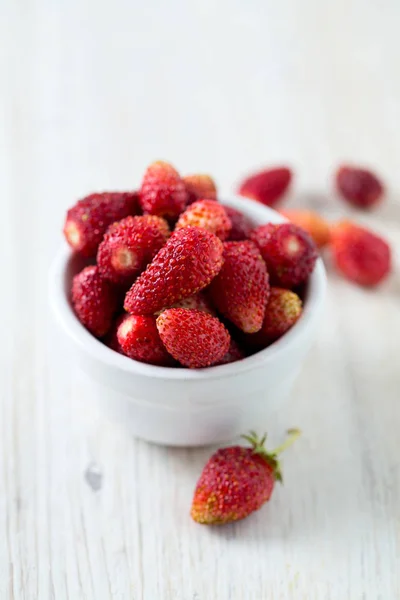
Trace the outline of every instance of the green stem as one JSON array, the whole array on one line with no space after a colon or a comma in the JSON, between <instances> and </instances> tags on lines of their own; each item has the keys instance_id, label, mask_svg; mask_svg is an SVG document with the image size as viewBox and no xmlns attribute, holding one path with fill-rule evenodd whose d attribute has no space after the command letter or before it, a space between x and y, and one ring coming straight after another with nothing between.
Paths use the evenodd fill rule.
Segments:
<instances>
[{"instance_id":1,"label":"green stem","mask_svg":"<svg viewBox=\"0 0 400 600\"><path fill-rule=\"evenodd\" d=\"M301 431L298 429L290 429L287 431L288 437L284 443L283 443L275 449L269 453L270 455L275 456L276 456L284 451L294 443L297 438L301 435Z\"/></svg>"}]
</instances>

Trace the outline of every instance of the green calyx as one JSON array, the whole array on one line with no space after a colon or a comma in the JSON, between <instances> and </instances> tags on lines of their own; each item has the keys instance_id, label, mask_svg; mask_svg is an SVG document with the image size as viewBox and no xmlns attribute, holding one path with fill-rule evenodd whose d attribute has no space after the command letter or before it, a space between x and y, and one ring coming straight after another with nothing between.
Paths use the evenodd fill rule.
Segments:
<instances>
[{"instance_id":1,"label":"green calyx","mask_svg":"<svg viewBox=\"0 0 400 600\"><path fill-rule=\"evenodd\" d=\"M277 456L293 444L296 439L301 435L301 431L298 429L290 429L286 432L288 436L284 443L283 443L275 449L268 452L264 445L267 437L265 433L261 440L254 431L250 431L248 435L240 436L250 443L253 449L253 452L263 457L270 467L272 468L275 480L281 482L283 481L281 467L280 463Z\"/></svg>"}]
</instances>

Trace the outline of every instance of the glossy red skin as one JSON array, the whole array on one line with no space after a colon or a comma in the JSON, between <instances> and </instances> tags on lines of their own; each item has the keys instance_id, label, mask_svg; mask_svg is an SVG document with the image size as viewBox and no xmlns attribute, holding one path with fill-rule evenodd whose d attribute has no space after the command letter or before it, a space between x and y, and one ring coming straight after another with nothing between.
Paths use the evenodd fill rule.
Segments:
<instances>
[{"instance_id":1,"label":"glossy red skin","mask_svg":"<svg viewBox=\"0 0 400 600\"><path fill-rule=\"evenodd\" d=\"M230 241L243 241L241 240L249 239L253 226L250 220L240 211L230 207L224 206L226 213L229 218L231 222L232 227L227 239Z\"/></svg>"},{"instance_id":2,"label":"glossy red skin","mask_svg":"<svg viewBox=\"0 0 400 600\"><path fill-rule=\"evenodd\" d=\"M195 489L191 510L191 517L200 524L221 524L242 519L258 509L269 500L274 489L275 479L273 469L263 457L254 453L253 449L239 446L234 446L218 450L209 460L203 470Z\"/></svg>"},{"instance_id":3,"label":"glossy red skin","mask_svg":"<svg viewBox=\"0 0 400 600\"><path fill-rule=\"evenodd\" d=\"M254 334L246 336L245 342L250 348L259 349L263 349L281 337L297 322L301 315L302 311L302 302L298 295L291 291L281 288L271 287L266 309L265 316L261 330Z\"/></svg>"},{"instance_id":4,"label":"glossy red skin","mask_svg":"<svg viewBox=\"0 0 400 600\"><path fill-rule=\"evenodd\" d=\"M187 202L187 194L185 185L178 173L170 164L162 161L158 161L149 166L144 176L141 187L139 200L142 208L145 213L163 217L168 220L176 218L185 209Z\"/></svg>"},{"instance_id":5,"label":"glossy red skin","mask_svg":"<svg viewBox=\"0 0 400 600\"><path fill-rule=\"evenodd\" d=\"M330 245L333 261L339 272L352 282L365 287L375 287L385 280L392 270L392 260L390 247L384 239L368 230L349 222L341 222L332 229Z\"/></svg>"},{"instance_id":6,"label":"glossy red skin","mask_svg":"<svg viewBox=\"0 0 400 600\"><path fill-rule=\"evenodd\" d=\"M349 203L358 208L368 209L373 207L382 201L384 194L384 186L377 176L372 172L366 169L343 165L338 170L336 174L336 186L340 195Z\"/></svg>"},{"instance_id":7,"label":"glossy red skin","mask_svg":"<svg viewBox=\"0 0 400 600\"><path fill-rule=\"evenodd\" d=\"M260 202L268 206L274 206L283 196L289 187L292 177L291 170L285 167L279 167L277 168L267 169L256 173L250 176L241 183L238 191L241 195Z\"/></svg>"},{"instance_id":8,"label":"glossy red skin","mask_svg":"<svg viewBox=\"0 0 400 600\"><path fill-rule=\"evenodd\" d=\"M67 241L74 251L86 257L94 257L105 232L112 223L120 220L130 215L134 215L138 213L138 194L135 192L104 192L89 195L76 203L72 208L68 210L64 227L64 234Z\"/></svg>"},{"instance_id":9,"label":"glossy red skin","mask_svg":"<svg viewBox=\"0 0 400 600\"><path fill-rule=\"evenodd\" d=\"M161 340L157 330L155 317L151 316L145 316L127 315L119 325L117 333L117 338L123 353L130 358L142 362L158 366L172 366L174 363L173 359L166 350Z\"/></svg>"},{"instance_id":10,"label":"glossy red skin","mask_svg":"<svg viewBox=\"0 0 400 600\"><path fill-rule=\"evenodd\" d=\"M125 298L125 310L133 314L153 314L186 298L194 295L207 286L220 270L222 265L223 244L215 235L203 229L195 227L186 227L175 232L156 256L152 262L136 281L128 292Z\"/></svg>"},{"instance_id":11,"label":"glossy red skin","mask_svg":"<svg viewBox=\"0 0 400 600\"><path fill-rule=\"evenodd\" d=\"M162 341L170 354L182 365L191 368L202 368L211 366L221 360L228 350L230 343L230 335L222 323L216 318L202 311L190 309L172 308L164 310L157 319L157 327Z\"/></svg>"},{"instance_id":12,"label":"glossy red skin","mask_svg":"<svg viewBox=\"0 0 400 600\"><path fill-rule=\"evenodd\" d=\"M189 226L193 226L200 227L209 231L217 236L223 241L228 237L232 226L230 219L228 217L224 206L215 201L206 199L197 201L187 208L180 216L176 225L176 229Z\"/></svg>"},{"instance_id":13,"label":"glossy red skin","mask_svg":"<svg viewBox=\"0 0 400 600\"><path fill-rule=\"evenodd\" d=\"M269 292L269 279L265 264L256 246L250 241L243 241L239 242L225 242L223 257L224 263L219 274L211 283L209 290L209 295L214 305L221 314L243 331L247 333L254 333L261 328L265 313L265 309Z\"/></svg>"},{"instance_id":14,"label":"glossy red skin","mask_svg":"<svg viewBox=\"0 0 400 600\"><path fill-rule=\"evenodd\" d=\"M98 249L97 256L97 262L101 275L105 278L115 283L130 286L135 279L147 266L165 243L169 235L169 228L165 220L159 217L148 215L128 217L110 226L107 231ZM132 261L129 265L122 263L118 256L119 252L123 252L125 257L129 256Z\"/></svg>"},{"instance_id":15,"label":"glossy red skin","mask_svg":"<svg viewBox=\"0 0 400 600\"><path fill-rule=\"evenodd\" d=\"M111 327L113 322L113 318L118 306L118 295L112 285L101 277L96 266L89 266L85 268L73 278L71 294L72 303L75 313L80 321L91 333L97 337L102 337L107 334Z\"/></svg>"},{"instance_id":16,"label":"glossy red skin","mask_svg":"<svg viewBox=\"0 0 400 600\"><path fill-rule=\"evenodd\" d=\"M189 205L201 199L206 199L217 200L217 192L215 183L209 175L203 174L196 174L183 177L188 196L187 205Z\"/></svg>"},{"instance_id":17,"label":"glossy red skin","mask_svg":"<svg viewBox=\"0 0 400 600\"><path fill-rule=\"evenodd\" d=\"M306 281L314 268L318 255L315 243L303 229L291 223L277 225L269 224L257 227L251 234L251 238L257 245L266 263L272 285L290 289Z\"/></svg>"}]
</instances>

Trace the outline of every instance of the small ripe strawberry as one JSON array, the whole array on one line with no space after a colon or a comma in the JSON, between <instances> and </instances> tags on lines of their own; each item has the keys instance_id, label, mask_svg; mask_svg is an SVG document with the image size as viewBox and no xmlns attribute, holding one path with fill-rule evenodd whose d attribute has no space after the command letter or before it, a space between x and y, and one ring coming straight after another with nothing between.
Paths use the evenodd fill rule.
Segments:
<instances>
[{"instance_id":1,"label":"small ripe strawberry","mask_svg":"<svg viewBox=\"0 0 400 600\"><path fill-rule=\"evenodd\" d=\"M281 288L271 287L266 309L265 316L261 330L257 333L246 336L246 343L250 348L257 349L263 349L281 337L297 322L301 315L302 311L302 302L299 296L290 290Z\"/></svg>"},{"instance_id":2,"label":"small ripe strawberry","mask_svg":"<svg viewBox=\"0 0 400 600\"><path fill-rule=\"evenodd\" d=\"M260 226L253 230L251 238L258 246L262 256L266 263L272 285L287 288L292 288L304 282L312 272L318 256L315 244L308 234L302 228L290 223L276 225L268 224Z\"/></svg>"},{"instance_id":3,"label":"small ripe strawberry","mask_svg":"<svg viewBox=\"0 0 400 600\"><path fill-rule=\"evenodd\" d=\"M174 220L184 210L187 202L187 194L184 182L180 177L177 171L168 163L161 161L157 161L150 165L144 175L140 192L140 203L144 212L150 214Z\"/></svg>"},{"instance_id":4,"label":"small ripe strawberry","mask_svg":"<svg viewBox=\"0 0 400 600\"><path fill-rule=\"evenodd\" d=\"M172 358L166 350L160 338L156 325L156 319L152 316L148 316L126 315L118 327L117 335L118 341L124 354L130 358L142 362L159 366L172 366L174 362Z\"/></svg>"},{"instance_id":5,"label":"small ripe strawberry","mask_svg":"<svg viewBox=\"0 0 400 600\"><path fill-rule=\"evenodd\" d=\"M238 192L241 195L260 202L268 206L274 206L280 200L287 190L290 184L292 178L292 174L291 170L285 167L279 167L261 171L254 174L245 179L240 186Z\"/></svg>"},{"instance_id":6,"label":"small ripe strawberry","mask_svg":"<svg viewBox=\"0 0 400 600\"><path fill-rule=\"evenodd\" d=\"M266 337L271 342L276 340L289 330L297 321L300 317L302 312L302 302L299 296L290 290L279 288L271 287L269 299L267 304L265 317L261 331Z\"/></svg>"},{"instance_id":7,"label":"small ripe strawberry","mask_svg":"<svg viewBox=\"0 0 400 600\"><path fill-rule=\"evenodd\" d=\"M282 482L281 468L277 456L294 442L300 434L299 430L292 429L288 431L289 436L286 442L273 451L268 452L264 446L266 435L260 440L254 432L250 432L250 436L243 436L251 445L251 447L235 446L227 447L217 450L207 462L201 474L196 486L191 508L191 515L193 520L201 524L212 525L220 525L246 518L248 516L270 500L276 481Z\"/></svg>"},{"instance_id":8,"label":"small ripe strawberry","mask_svg":"<svg viewBox=\"0 0 400 600\"><path fill-rule=\"evenodd\" d=\"M218 275L211 283L209 293L213 303L221 314L243 331L247 333L254 333L261 328L264 317L269 291L269 281L266 266L256 246L250 241L243 241L239 242L225 242L224 247L223 259L224 263Z\"/></svg>"},{"instance_id":9,"label":"small ripe strawberry","mask_svg":"<svg viewBox=\"0 0 400 600\"><path fill-rule=\"evenodd\" d=\"M228 364L243 359L245 356L243 352L237 343L231 338L229 349L219 362L218 362L213 366Z\"/></svg>"},{"instance_id":10,"label":"small ripe strawberry","mask_svg":"<svg viewBox=\"0 0 400 600\"><path fill-rule=\"evenodd\" d=\"M99 245L107 229L113 222L118 221L128 216L137 214L138 210L138 194L134 192L106 192L92 194L77 202L72 208L68 210L64 227L64 234L67 241L74 251L86 257L91 257L95 256Z\"/></svg>"},{"instance_id":11,"label":"small ripe strawberry","mask_svg":"<svg viewBox=\"0 0 400 600\"><path fill-rule=\"evenodd\" d=\"M139 277L128 292L125 298L125 310L133 314L153 314L183 299L194 295L207 286L220 270L222 265L223 244L216 236L206 230L195 227L187 227L175 231L147 268Z\"/></svg>"},{"instance_id":12,"label":"small ripe strawberry","mask_svg":"<svg viewBox=\"0 0 400 600\"><path fill-rule=\"evenodd\" d=\"M89 266L85 268L73 278L71 294L72 302L75 313L80 321L91 333L97 337L101 337L107 334L112 325L114 315L116 311L118 302L118 296L110 283L105 280L100 276L97 266Z\"/></svg>"},{"instance_id":13,"label":"small ripe strawberry","mask_svg":"<svg viewBox=\"0 0 400 600\"><path fill-rule=\"evenodd\" d=\"M253 226L250 220L240 211L230 207L224 206L227 215L231 222L232 226L231 230L228 237L228 241L241 241L247 239L249 239Z\"/></svg>"},{"instance_id":14,"label":"small ripe strawberry","mask_svg":"<svg viewBox=\"0 0 400 600\"><path fill-rule=\"evenodd\" d=\"M339 193L343 198L355 207L367 209L379 204L382 200L384 195L384 188L383 184L377 176L369 170L347 165L343 165L337 171L335 177L336 186Z\"/></svg>"},{"instance_id":15,"label":"small ripe strawberry","mask_svg":"<svg viewBox=\"0 0 400 600\"><path fill-rule=\"evenodd\" d=\"M203 199L217 200L217 191L215 183L209 175L203 174L196 174L183 177L183 180L185 184L188 195L188 199L187 204L189 205L198 200Z\"/></svg>"},{"instance_id":16,"label":"small ripe strawberry","mask_svg":"<svg viewBox=\"0 0 400 600\"><path fill-rule=\"evenodd\" d=\"M231 229L231 222L227 215L224 207L215 201L211 200L199 200L189 206L184 213L181 214L176 225L176 229L191 226L199 227L207 230L219 237L223 242L227 237Z\"/></svg>"},{"instance_id":17,"label":"small ripe strawberry","mask_svg":"<svg viewBox=\"0 0 400 600\"><path fill-rule=\"evenodd\" d=\"M108 229L98 249L97 256L97 263L101 274L104 278L121 285L131 285L135 279L146 267L165 243L169 235L169 228L167 222L160 217L148 215L134 217L130 216L111 225Z\"/></svg>"},{"instance_id":18,"label":"small ripe strawberry","mask_svg":"<svg viewBox=\"0 0 400 600\"><path fill-rule=\"evenodd\" d=\"M228 350L230 343L230 336L224 325L216 318L202 311L189 309L172 308L164 310L157 319L157 327L161 338L168 352L182 365L191 368L201 368L210 366L221 360Z\"/></svg>"},{"instance_id":19,"label":"small ripe strawberry","mask_svg":"<svg viewBox=\"0 0 400 600\"><path fill-rule=\"evenodd\" d=\"M330 227L327 221L315 212L310 210L294 209L290 209L286 210L281 210L280 213L290 221L307 232L314 241L317 247L320 248L324 247L329 242L330 236Z\"/></svg>"},{"instance_id":20,"label":"small ripe strawberry","mask_svg":"<svg viewBox=\"0 0 400 600\"><path fill-rule=\"evenodd\" d=\"M331 250L334 263L339 272L351 281L362 286L373 287L381 283L391 271L391 249L387 242L381 237L349 221L343 221L333 226L331 234Z\"/></svg>"}]
</instances>

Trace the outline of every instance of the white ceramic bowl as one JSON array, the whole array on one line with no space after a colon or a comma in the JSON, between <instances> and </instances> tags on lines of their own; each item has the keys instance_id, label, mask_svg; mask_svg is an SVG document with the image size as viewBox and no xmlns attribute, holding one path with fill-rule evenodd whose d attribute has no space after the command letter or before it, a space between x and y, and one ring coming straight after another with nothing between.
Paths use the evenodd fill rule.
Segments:
<instances>
[{"instance_id":1,"label":"white ceramic bowl","mask_svg":"<svg viewBox=\"0 0 400 600\"><path fill-rule=\"evenodd\" d=\"M193 446L226 441L246 431L268 425L268 416L289 392L312 342L322 307L326 284L325 272L321 258L317 262L309 283L302 316L295 326L278 341L265 350L235 363L198 370L158 367L134 361L113 351L94 337L80 324L71 307L69 297L71 278L82 268L78 257L73 257L66 245L54 260L50 275L50 295L52 308L72 351L71 355L91 380L97 400L111 417L121 423L134 435L156 443L168 445ZM233 196L224 203L242 211L256 224L285 221L278 213L256 202Z\"/></svg>"}]
</instances>

